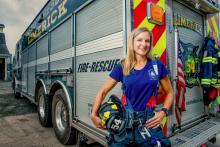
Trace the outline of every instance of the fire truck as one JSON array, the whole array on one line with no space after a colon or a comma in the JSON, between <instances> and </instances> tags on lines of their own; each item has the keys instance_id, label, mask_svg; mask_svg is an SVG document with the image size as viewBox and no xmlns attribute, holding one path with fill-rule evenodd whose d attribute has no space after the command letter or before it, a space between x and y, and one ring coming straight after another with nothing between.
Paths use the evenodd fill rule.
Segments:
<instances>
[{"instance_id":1,"label":"fire truck","mask_svg":"<svg viewBox=\"0 0 220 147\"><path fill-rule=\"evenodd\" d=\"M193 58L198 59L198 54L201 49L204 37L211 33L216 33L218 38L218 17L219 9L216 1L198 0L101 0L49 0L26 29L17 43L14 60L14 74L13 78L14 86L14 93L16 97L24 96L37 105L39 120L42 126L47 127L53 126L56 137L63 144L79 144L86 141L95 141L107 147L105 136L107 132L96 128L90 120L90 115L94 100L99 89L114 66L126 55L128 35L133 29L141 27L147 27L153 34L153 55L160 59L167 67L169 71L169 75L176 96L177 91L176 87L178 75L177 74L177 62L179 57L183 62L183 69L185 77L186 88L185 97L185 104L186 110L182 112L181 119L181 126L176 127L175 97L171 113L163 122L163 129L165 134L170 137L173 146L198 146L206 142L215 137L220 131L220 121L215 117L209 117L203 103L203 93L198 78L198 62L191 62ZM119 83L107 96L114 94L120 97L122 94L121 86Z\"/></svg>"}]
</instances>

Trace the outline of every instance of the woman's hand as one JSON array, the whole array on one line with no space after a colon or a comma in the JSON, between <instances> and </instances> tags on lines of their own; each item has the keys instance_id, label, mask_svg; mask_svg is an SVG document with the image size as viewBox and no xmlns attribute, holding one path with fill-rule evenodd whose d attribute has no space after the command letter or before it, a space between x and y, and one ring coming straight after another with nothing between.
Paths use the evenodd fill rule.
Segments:
<instances>
[{"instance_id":1,"label":"woman's hand","mask_svg":"<svg viewBox=\"0 0 220 147\"><path fill-rule=\"evenodd\" d=\"M154 117L153 117L146 121L146 127L149 128L156 128L160 126L162 121L163 117L167 115L162 111L157 111L159 112L153 112L155 113Z\"/></svg>"},{"instance_id":2,"label":"woman's hand","mask_svg":"<svg viewBox=\"0 0 220 147\"><path fill-rule=\"evenodd\" d=\"M93 123L97 128L105 130L106 129L104 125L102 125L101 120L97 115L91 115L91 119Z\"/></svg>"},{"instance_id":3,"label":"woman's hand","mask_svg":"<svg viewBox=\"0 0 220 147\"><path fill-rule=\"evenodd\" d=\"M94 102L91 114L91 119L94 124L97 128L103 129L107 129L106 128L101 122L101 119L97 116L97 112L99 108L100 107L102 102L107 94L118 82L114 79L109 76L102 87L101 88L98 93L95 99L95 102Z\"/></svg>"}]
</instances>

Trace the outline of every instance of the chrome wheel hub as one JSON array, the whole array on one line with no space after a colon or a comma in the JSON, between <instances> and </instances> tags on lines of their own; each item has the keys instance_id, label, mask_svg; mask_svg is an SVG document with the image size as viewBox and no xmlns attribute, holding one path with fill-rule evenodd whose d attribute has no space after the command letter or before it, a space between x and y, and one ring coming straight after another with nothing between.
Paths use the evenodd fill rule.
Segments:
<instances>
[{"instance_id":1,"label":"chrome wheel hub","mask_svg":"<svg viewBox=\"0 0 220 147\"><path fill-rule=\"evenodd\" d=\"M66 108L62 101L63 100L61 100L57 102L55 110L55 116L56 122L58 129L62 132L65 130L66 126L67 122L66 124L67 119Z\"/></svg>"},{"instance_id":2,"label":"chrome wheel hub","mask_svg":"<svg viewBox=\"0 0 220 147\"><path fill-rule=\"evenodd\" d=\"M44 97L42 94L39 98L39 112L41 117L44 118L45 116L45 108Z\"/></svg>"}]
</instances>

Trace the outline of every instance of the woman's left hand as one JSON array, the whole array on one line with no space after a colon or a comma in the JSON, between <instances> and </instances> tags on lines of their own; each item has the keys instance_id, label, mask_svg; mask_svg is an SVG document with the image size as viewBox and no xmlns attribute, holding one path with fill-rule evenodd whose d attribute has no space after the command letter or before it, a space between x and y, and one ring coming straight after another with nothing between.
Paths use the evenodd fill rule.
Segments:
<instances>
[{"instance_id":1,"label":"woman's left hand","mask_svg":"<svg viewBox=\"0 0 220 147\"><path fill-rule=\"evenodd\" d=\"M153 117L146 121L146 127L149 128L156 128L160 126L163 118L166 114L162 111L157 111L159 112L153 112L155 113L154 117Z\"/></svg>"}]
</instances>

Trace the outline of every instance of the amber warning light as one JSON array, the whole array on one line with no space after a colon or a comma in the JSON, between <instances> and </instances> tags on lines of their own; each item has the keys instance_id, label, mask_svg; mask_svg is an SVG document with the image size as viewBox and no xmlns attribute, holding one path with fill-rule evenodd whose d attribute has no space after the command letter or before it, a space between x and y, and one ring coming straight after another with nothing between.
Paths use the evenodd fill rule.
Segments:
<instances>
[{"instance_id":1,"label":"amber warning light","mask_svg":"<svg viewBox=\"0 0 220 147\"><path fill-rule=\"evenodd\" d=\"M147 17L150 22L153 23L160 25L163 25L164 21L164 12L163 8L157 5L152 3L148 3L147 6Z\"/></svg>"}]
</instances>

